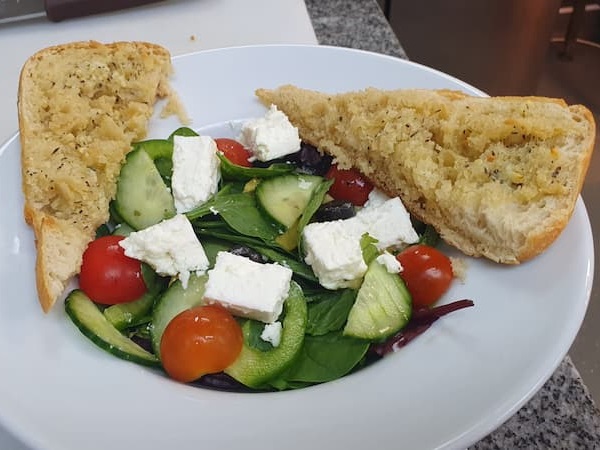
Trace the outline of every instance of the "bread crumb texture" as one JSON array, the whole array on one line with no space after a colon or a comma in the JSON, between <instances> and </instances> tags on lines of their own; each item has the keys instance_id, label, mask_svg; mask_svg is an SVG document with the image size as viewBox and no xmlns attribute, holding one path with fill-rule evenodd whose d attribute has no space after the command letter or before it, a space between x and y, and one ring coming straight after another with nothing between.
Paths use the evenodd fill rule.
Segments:
<instances>
[{"instance_id":1,"label":"bread crumb texture","mask_svg":"<svg viewBox=\"0 0 600 450\"><path fill-rule=\"evenodd\" d=\"M537 255L552 242L567 224L582 186L594 143L595 127L593 117L588 109L580 105L568 106L561 100L536 97L472 97L459 92L440 90L407 90L385 91L374 89L334 95L305 90L292 86L284 86L274 90L259 89L256 93L265 105L276 104L299 129L303 139L334 156L340 167L356 167L388 194L400 196L411 213L421 220L434 226L445 240L470 255L487 257L498 262L516 263Z\"/></svg>"},{"instance_id":2,"label":"bread crumb texture","mask_svg":"<svg viewBox=\"0 0 600 450\"><path fill-rule=\"evenodd\" d=\"M466 281L467 274L468 264L465 258L453 256L449 257L451 264L453 275L453 277L457 279L463 283Z\"/></svg>"},{"instance_id":3,"label":"bread crumb texture","mask_svg":"<svg viewBox=\"0 0 600 450\"><path fill-rule=\"evenodd\" d=\"M94 42L79 42L44 49L31 57L25 64L21 73L18 102L22 155L22 169L26 219L34 228L38 245L38 291L42 282L47 298L41 301L46 311L61 292L68 278L78 272L81 262L81 254L94 235L97 227L109 219L109 201L114 197L120 167L132 143L145 137L148 122L158 98L171 96L168 80L172 70L169 52L162 47L142 42L121 42L110 44ZM43 237L44 233L55 238L51 241ZM42 264L47 275L40 273Z\"/></svg>"}]
</instances>

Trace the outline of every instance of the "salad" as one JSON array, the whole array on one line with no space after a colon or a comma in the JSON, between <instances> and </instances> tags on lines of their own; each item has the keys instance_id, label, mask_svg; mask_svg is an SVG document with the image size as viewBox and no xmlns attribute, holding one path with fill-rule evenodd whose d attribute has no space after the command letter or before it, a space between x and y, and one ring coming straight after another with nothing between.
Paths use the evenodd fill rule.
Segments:
<instances>
[{"instance_id":1,"label":"salad","mask_svg":"<svg viewBox=\"0 0 600 450\"><path fill-rule=\"evenodd\" d=\"M122 359L159 369L177 381L223 390L254 391L295 389L334 380L360 369L405 345L445 314L474 305L471 300L460 300L435 307L454 279L451 260L436 248L439 238L432 228L411 218L398 199L388 199L356 171L339 169L331 158L295 137L286 150L280 134L274 137L263 130L245 128L244 143L228 138L209 138L183 126L166 138L136 142L121 169L109 222L103 225L84 253L78 288L69 293L64 303L68 315L81 332L101 348ZM201 147L213 155L203 161L190 161L181 149L184 144L196 152Z\"/></svg>"}]
</instances>

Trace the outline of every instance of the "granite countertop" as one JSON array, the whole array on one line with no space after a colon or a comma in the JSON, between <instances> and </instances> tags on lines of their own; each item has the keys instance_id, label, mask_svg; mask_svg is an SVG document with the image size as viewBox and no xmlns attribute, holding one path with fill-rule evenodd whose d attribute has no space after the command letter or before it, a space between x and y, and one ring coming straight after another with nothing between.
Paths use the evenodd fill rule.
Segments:
<instances>
[{"instance_id":1,"label":"granite countertop","mask_svg":"<svg viewBox=\"0 0 600 450\"><path fill-rule=\"evenodd\" d=\"M493 449L585 449L600 448L600 414L571 359L567 356L551 377L526 405L499 428L470 448L474 450ZM349 47L376 52L407 59L406 54L375 0L306 0L306 4L319 44Z\"/></svg>"}]
</instances>

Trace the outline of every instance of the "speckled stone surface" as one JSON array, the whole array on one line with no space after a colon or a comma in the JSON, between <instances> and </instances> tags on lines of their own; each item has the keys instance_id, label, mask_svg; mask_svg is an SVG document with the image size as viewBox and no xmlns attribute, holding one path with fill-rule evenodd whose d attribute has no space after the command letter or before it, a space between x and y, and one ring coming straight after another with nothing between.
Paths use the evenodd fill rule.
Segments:
<instances>
[{"instance_id":1,"label":"speckled stone surface","mask_svg":"<svg viewBox=\"0 0 600 450\"><path fill-rule=\"evenodd\" d=\"M481 441L471 447L475 450L508 449L600 449L600 413L592 400L571 360L567 356L553 375L533 398L502 426Z\"/></svg>"},{"instance_id":2,"label":"speckled stone surface","mask_svg":"<svg viewBox=\"0 0 600 450\"><path fill-rule=\"evenodd\" d=\"M397 38L375 0L306 0L305 2L319 43L323 45L332 45L372 51L406 59L407 57Z\"/></svg>"},{"instance_id":3,"label":"speckled stone surface","mask_svg":"<svg viewBox=\"0 0 600 450\"><path fill-rule=\"evenodd\" d=\"M570 358L566 357L552 376L531 400L499 428L485 438L471 446L469 450L514 449L600 449L600 413L589 394ZM406 59L406 54L375 0L305 0L319 44L349 47L381 53Z\"/></svg>"}]
</instances>

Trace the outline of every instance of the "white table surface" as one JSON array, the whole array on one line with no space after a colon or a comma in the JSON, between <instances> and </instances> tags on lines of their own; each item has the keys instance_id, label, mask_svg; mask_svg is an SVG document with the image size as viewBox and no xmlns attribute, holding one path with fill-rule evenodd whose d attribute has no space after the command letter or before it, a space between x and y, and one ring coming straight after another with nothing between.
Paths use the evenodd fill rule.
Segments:
<instances>
[{"instance_id":1,"label":"white table surface","mask_svg":"<svg viewBox=\"0 0 600 450\"><path fill-rule=\"evenodd\" d=\"M43 19L0 25L0 54L2 58L0 71L0 146L18 131L17 108L16 104L19 73L23 64L30 55L47 46L79 40L97 40L103 42L126 40L139 40L157 43L168 48L173 56L214 48L253 44L316 44L317 40L303 0L168 0L128 10L53 23ZM0 424L0 450L31 450Z\"/></svg>"},{"instance_id":2,"label":"white table surface","mask_svg":"<svg viewBox=\"0 0 600 450\"><path fill-rule=\"evenodd\" d=\"M2 58L0 71L0 145L16 132L18 127L16 104L19 72L23 64L30 55L47 46L79 40L96 40L104 42L123 40L142 40L156 43L167 47L173 56L214 48L251 44L275 44L282 43L317 44L316 38L303 0L168 0L127 10L55 23L42 19L0 25L0 54Z\"/></svg>"}]
</instances>

